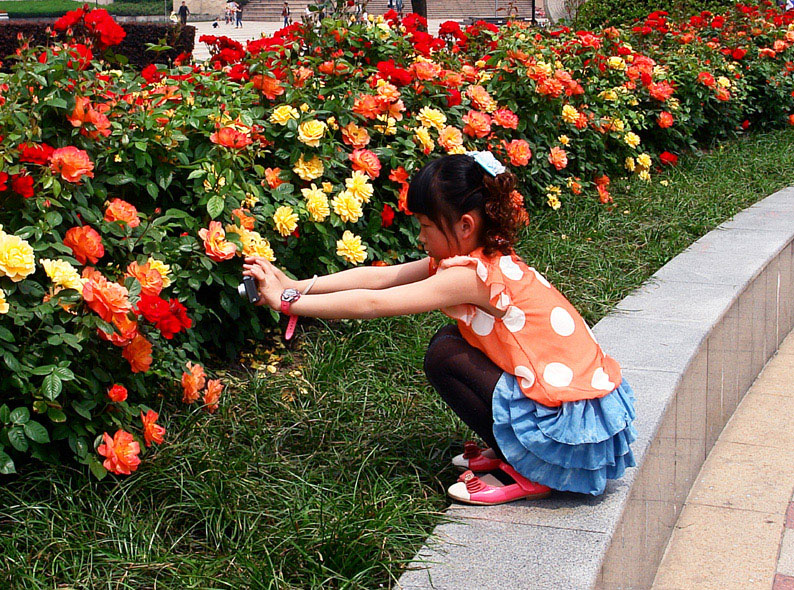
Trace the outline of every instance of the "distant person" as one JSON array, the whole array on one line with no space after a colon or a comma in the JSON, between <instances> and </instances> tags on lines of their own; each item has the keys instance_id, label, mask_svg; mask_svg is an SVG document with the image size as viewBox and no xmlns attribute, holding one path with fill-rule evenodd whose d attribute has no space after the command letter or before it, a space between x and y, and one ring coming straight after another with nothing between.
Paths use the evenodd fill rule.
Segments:
<instances>
[{"instance_id":1,"label":"distant person","mask_svg":"<svg viewBox=\"0 0 794 590\"><path fill-rule=\"evenodd\" d=\"M395 6L398 13L401 18L403 17L403 0L395 0Z\"/></svg>"},{"instance_id":2,"label":"distant person","mask_svg":"<svg viewBox=\"0 0 794 590\"><path fill-rule=\"evenodd\" d=\"M190 12L184 0L183 0L178 10L178 13L180 21L183 26L187 24L187 18Z\"/></svg>"},{"instance_id":3,"label":"distant person","mask_svg":"<svg viewBox=\"0 0 794 590\"><path fill-rule=\"evenodd\" d=\"M389 9L393 9L394 7L394 0L389 0L388 3L388 7Z\"/></svg>"},{"instance_id":4,"label":"distant person","mask_svg":"<svg viewBox=\"0 0 794 590\"><path fill-rule=\"evenodd\" d=\"M285 27L289 25L290 15L291 14L289 5L286 0L283 4L281 15L283 18L283 26Z\"/></svg>"},{"instance_id":5,"label":"distant person","mask_svg":"<svg viewBox=\"0 0 794 590\"><path fill-rule=\"evenodd\" d=\"M236 24L235 28L242 28L242 21L243 9L242 5L238 4L236 10L235 14L236 18Z\"/></svg>"}]
</instances>

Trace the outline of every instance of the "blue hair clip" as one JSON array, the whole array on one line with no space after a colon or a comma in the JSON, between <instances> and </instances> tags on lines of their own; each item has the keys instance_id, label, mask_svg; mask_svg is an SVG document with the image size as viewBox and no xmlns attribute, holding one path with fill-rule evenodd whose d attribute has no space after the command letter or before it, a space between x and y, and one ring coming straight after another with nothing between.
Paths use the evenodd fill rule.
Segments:
<instances>
[{"instance_id":1,"label":"blue hair clip","mask_svg":"<svg viewBox=\"0 0 794 590\"><path fill-rule=\"evenodd\" d=\"M470 151L465 153L465 155L472 157L482 168L492 176L495 176L505 172L506 170L505 166L496 159L492 152L488 151Z\"/></svg>"}]
</instances>

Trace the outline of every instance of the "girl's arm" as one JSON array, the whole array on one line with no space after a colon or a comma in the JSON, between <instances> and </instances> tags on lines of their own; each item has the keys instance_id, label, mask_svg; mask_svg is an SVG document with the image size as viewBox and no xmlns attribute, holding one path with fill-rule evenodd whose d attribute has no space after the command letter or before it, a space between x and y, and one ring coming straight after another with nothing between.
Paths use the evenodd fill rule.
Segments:
<instances>
[{"instance_id":1,"label":"girl's arm","mask_svg":"<svg viewBox=\"0 0 794 590\"><path fill-rule=\"evenodd\" d=\"M302 297L290 306L290 314L331 319L353 318L366 319L378 317L415 314L466 303L489 307L489 288L477 278L475 269L466 267L454 267L419 281L382 289L354 289L324 294L314 294L314 288L310 294ZM281 287L273 274L264 272L258 265L247 272L259 279L259 284L265 286L259 290L263 297L263 303L278 311L281 307Z\"/></svg>"},{"instance_id":2,"label":"girl's arm","mask_svg":"<svg viewBox=\"0 0 794 590\"><path fill-rule=\"evenodd\" d=\"M423 280L429 276L429 263L428 258L396 265L381 267L368 266L355 268L328 275L318 277L311 289L312 294L328 293L358 289L378 290ZM248 269L254 264L259 265L265 270L269 267L284 289L291 288L304 292L310 283L312 279L297 280L291 279L265 259L258 257L246 257L244 268Z\"/></svg>"}]
</instances>

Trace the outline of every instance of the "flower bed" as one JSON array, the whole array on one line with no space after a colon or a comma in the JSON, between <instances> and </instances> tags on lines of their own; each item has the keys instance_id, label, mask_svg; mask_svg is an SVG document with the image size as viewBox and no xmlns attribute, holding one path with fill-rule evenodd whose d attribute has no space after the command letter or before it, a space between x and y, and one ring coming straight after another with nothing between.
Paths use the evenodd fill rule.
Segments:
<instances>
[{"instance_id":1,"label":"flower bed","mask_svg":"<svg viewBox=\"0 0 794 590\"><path fill-rule=\"evenodd\" d=\"M21 46L11 74L1 81L0 130L5 154L0 179L0 354L7 369L0 376L0 474L14 471L12 454L56 461L66 447L97 476L135 471L143 448L164 440L151 404L164 397L217 409L224 384L208 378L199 364L211 345L233 351L248 338L262 336L261 319L236 296L242 254L259 254L298 274L333 271L358 263L389 264L415 257L413 220L405 205L408 178L428 160L441 154L489 148L519 175L523 194L515 192L516 214L528 219L524 206L576 207L577 199L597 199L608 205L610 176L635 174L646 181L657 166L674 165L680 151L760 125L787 125L792 109L792 16L768 6L739 6L724 17L704 13L682 23L669 23L664 13L655 13L632 30L538 32L519 22L500 29L481 23L465 28L445 22L438 37L429 36L417 15L351 24L337 14L316 25L297 24L245 46L225 38L206 37L214 51L207 65L189 65L182 55L173 69L151 65L139 73L92 59L118 43L125 33L102 10L70 12L54 26L68 38L46 49Z\"/></svg>"}]
</instances>

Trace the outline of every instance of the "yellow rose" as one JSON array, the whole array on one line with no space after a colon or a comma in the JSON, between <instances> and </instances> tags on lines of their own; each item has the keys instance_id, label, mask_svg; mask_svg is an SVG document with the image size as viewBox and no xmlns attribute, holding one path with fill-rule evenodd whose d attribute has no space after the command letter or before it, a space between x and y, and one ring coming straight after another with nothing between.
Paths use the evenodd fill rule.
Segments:
<instances>
[{"instance_id":1,"label":"yellow rose","mask_svg":"<svg viewBox=\"0 0 794 590\"><path fill-rule=\"evenodd\" d=\"M634 158L630 157L626 157L625 160L624 164L626 169L630 172L634 172L635 168L635 163Z\"/></svg>"},{"instance_id":2,"label":"yellow rose","mask_svg":"<svg viewBox=\"0 0 794 590\"><path fill-rule=\"evenodd\" d=\"M616 70L621 70L621 71L626 69L626 63L621 57L617 56L613 56L608 58L607 62L608 68Z\"/></svg>"},{"instance_id":3,"label":"yellow rose","mask_svg":"<svg viewBox=\"0 0 794 590\"><path fill-rule=\"evenodd\" d=\"M285 205L278 207L273 216L273 221L278 232L285 237L293 233L297 227L298 215L294 213L292 208L288 205Z\"/></svg>"},{"instance_id":4,"label":"yellow rose","mask_svg":"<svg viewBox=\"0 0 794 590\"><path fill-rule=\"evenodd\" d=\"M730 80L726 77L725 76L721 76L717 78L717 84L722 87L725 88L730 88L731 84Z\"/></svg>"},{"instance_id":5,"label":"yellow rose","mask_svg":"<svg viewBox=\"0 0 794 590\"><path fill-rule=\"evenodd\" d=\"M562 109L562 117L565 122L571 124L575 124L579 118L579 114L576 108L570 105L564 105Z\"/></svg>"},{"instance_id":6,"label":"yellow rose","mask_svg":"<svg viewBox=\"0 0 794 590\"><path fill-rule=\"evenodd\" d=\"M163 287L165 288L171 285L170 273L171 269L169 265L160 260L150 257L147 261L151 269L157 270L160 274L162 279Z\"/></svg>"},{"instance_id":7,"label":"yellow rose","mask_svg":"<svg viewBox=\"0 0 794 590\"><path fill-rule=\"evenodd\" d=\"M646 169L641 171L638 175L641 180L648 182L651 180L649 171Z\"/></svg>"},{"instance_id":8,"label":"yellow rose","mask_svg":"<svg viewBox=\"0 0 794 590\"><path fill-rule=\"evenodd\" d=\"M355 222L363 215L362 202L347 190L340 192L332 201L331 204L335 213L345 222Z\"/></svg>"},{"instance_id":9,"label":"yellow rose","mask_svg":"<svg viewBox=\"0 0 794 590\"><path fill-rule=\"evenodd\" d=\"M651 157L647 153L643 153L637 157L637 162L639 166L646 169L650 168L652 161Z\"/></svg>"},{"instance_id":10,"label":"yellow rose","mask_svg":"<svg viewBox=\"0 0 794 590\"><path fill-rule=\"evenodd\" d=\"M324 172L324 167L322 161L316 156L307 162L302 154L294 166L293 170L303 181L311 181L321 177Z\"/></svg>"},{"instance_id":11,"label":"yellow rose","mask_svg":"<svg viewBox=\"0 0 794 590\"><path fill-rule=\"evenodd\" d=\"M610 89L611 90L606 90L601 92L598 96L603 99L609 101L613 101L617 100L618 97L616 92L615 91Z\"/></svg>"},{"instance_id":12,"label":"yellow rose","mask_svg":"<svg viewBox=\"0 0 794 590\"><path fill-rule=\"evenodd\" d=\"M7 314L9 310L9 306L6 300L6 296L4 291L0 288L0 314Z\"/></svg>"},{"instance_id":13,"label":"yellow rose","mask_svg":"<svg viewBox=\"0 0 794 590\"><path fill-rule=\"evenodd\" d=\"M628 132L624 137L624 140L626 144L635 149L640 143L640 137L636 134L632 132Z\"/></svg>"},{"instance_id":14,"label":"yellow rose","mask_svg":"<svg viewBox=\"0 0 794 590\"><path fill-rule=\"evenodd\" d=\"M330 213L328 198L323 190L312 184L310 188L300 189L307 202L306 207L315 222L321 222L325 220Z\"/></svg>"},{"instance_id":15,"label":"yellow rose","mask_svg":"<svg viewBox=\"0 0 794 590\"><path fill-rule=\"evenodd\" d=\"M241 241L243 245L243 250L242 252L244 256L260 256L272 262L275 261L275 255L268 240L256 231L252 230L243 230L241 237Z\"/></svg>"},{"instance_id":16,"label":"yellow rose","mask_svg":"<svg viewBox=\"0 0 794 590\"><path fill-rule=\"evenodd\" d=\"M245 198L243 204L246 208L251 209L259 202L259 197L251 193L245 193Z\"/></svg>"},{"instance_id":17,"label":"yellow rose","mask_svg":"<svg viewBox=\"0 0 794 590\"><path fill-rule=\"evenodd\" d=\"M19 237L5 233L0 225L0 276L7 276L14 282L19 282L35 271L35 264L33 250L29 243Z\"/></svg>"},{"instance_id":18,"label":"yellow rose","mask_svg":"<svg viewBox=\"0 0 794 590\"><path fill-rule=\"evenodd\" d=\"M322 189L325 193L329 194L333 192L334 188L332 183L330 182L323 182L322 185Z\"/></svg>"},{"instance_id":19,"label":"yellow rose","mask_svg":"<svg viewBox=\"0 0 794 590\"><path fill-rule=\"evenodd\" d=\"M362 263L366 258L366 246L362 244L360 237L347 230L343 234L342 239L337 241L337 255L354 264Z\"/></svg>"},{"instance_id":20,"label":"yellow rose","mask_svg":"<svg viewBox=\"0 0 794 590\"><path fill-rule=\"evenodd\" d=\"M435 145L426 127L417 127L414 131L416 137L422 145L426 153L433 151Z\"/></svg>"},{"instance_id":21,"label":"yellow rose","mask_svg":"<svg viewBox=\"0 0 794 590\"><path fill-rule=\"evenodd\" d=\"M560 199L556 196L551 194L547 194L547 202L548 206L555 210L557 210L561 207L561 203Z\"/></svg>"},{"instance_id":22,"label":"yellow rose","mask_svg":"<svg viewBox=\"0 0 794 590\"><path fill-rule=\"evenodd\" d=\"M270 122L281 125L286 125L290 120L299 118L299 112L293 106L284 104L275 109L269 118Z\"/></svg>"},{"instance_id":23,"label":"yellow rose","mask_svg":"<svg viewBox=\"0 0 794 590\"><path fill-rule=\"evenodd\" d=\"M76 290L82 293L83 282L77 270L68 262L60 259L57 260L43 259L40 261L47 275L56 286Z\"/></svg>"},{"instance_id":24,"label":"yellow rose","mask_svg":"<svg viewBox=\"0 0 794 590\"><path fill-rule=\"evenodd\" d=\"M417 115L417 119L423 127L430 128L428 127L433 127L440 131L446 123L447 118L441 111L428 107L423 107Z\"/></svg>"},{"instance_id":25,"label":"yellow rose","mask_svg":"<svg viewBox=\"0 0 794 590\"><path fill-rule=\"evenodd\" d=\"M358 170L353 172L352 176L344 181L350 194L359 200L364 203L368 203L374 192L373 186L369 182L369 177L361 171Z\"/></svg>"},{"instance_id":26,"label":"yellow rose","mask_svg":"<svg viewBox=\"0 0 794 590\"><path fill-rule=\"evenodd\" d=\"M389 115L379 115L377 119L384 124L377 125L379 124L374 125L374 129L379 132L385 135L395 135L397 131L396 124L396 120L392 117L387 116Z\"/></svg>"},{"instance_id":27,"label":"yellow rose","mask_svg":"<svg viewBox=\"0 0 794 590\"><path fill-rule=\"evenodd\" d=\"M570 142L570 138L566 135L561 135L558 137L558 141L564 146L568 146Z\"/></svg>"},{"instance_id":28,"label":"yellow rose","mask_svg":"<svg viewBox=\"0 0 794 590\"><path fill-rule=\"evenodd\" d=\"M298 140L305 144L312 147L318 147L320 140L323 136L327 127L325 123L317 120L312 120L308 121L305 121L298 126Z\"/></svg>"}]
</instances>

